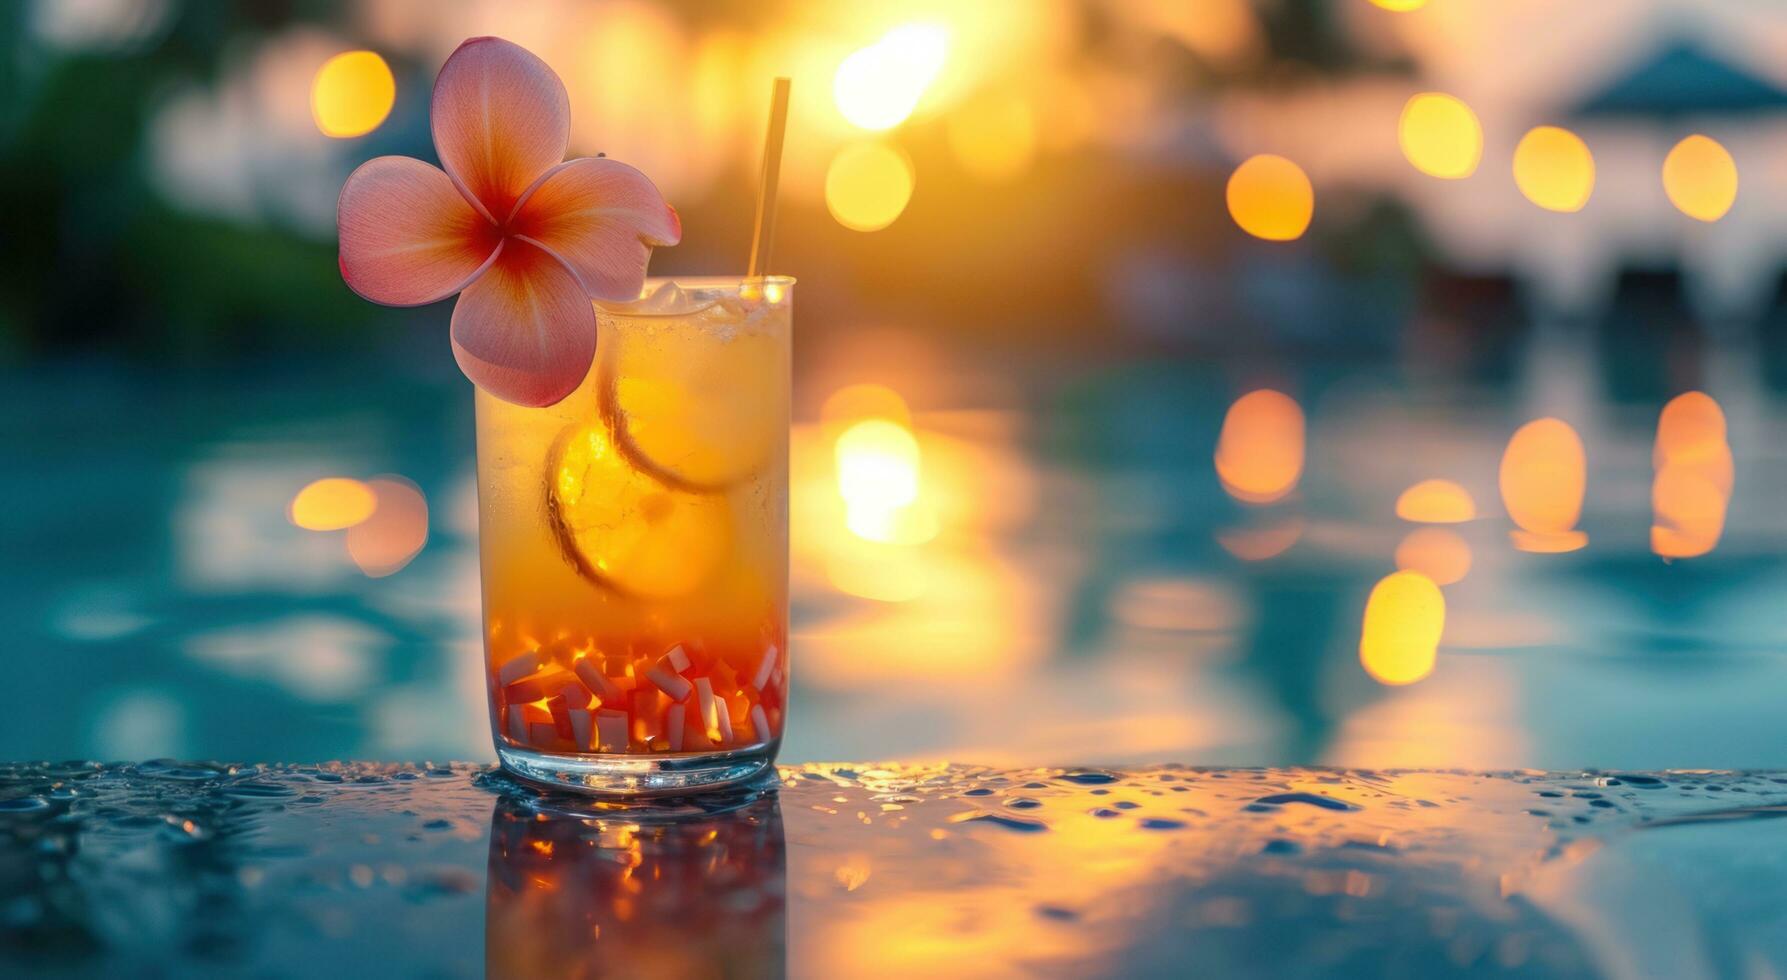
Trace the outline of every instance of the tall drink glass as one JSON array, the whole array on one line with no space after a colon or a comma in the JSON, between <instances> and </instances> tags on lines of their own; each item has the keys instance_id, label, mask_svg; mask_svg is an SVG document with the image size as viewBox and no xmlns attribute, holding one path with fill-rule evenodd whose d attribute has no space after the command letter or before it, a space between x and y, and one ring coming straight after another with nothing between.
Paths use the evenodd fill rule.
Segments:
<instances>
[{"instance_id":1,"label":"tall drink glass","mask_svg":"<svg viewBox=\"0 0 1787 980\"><path fill-rule=\"evenodd\" d=\"M529 780L595 793L643 795L690 791L742 781L768 767L778 750L787 706L787 496L792 278L654 278L637 303L597 305L598 352L590 374L574 394L547 408L523 408L476 393L480 544L487 681L493 738L504 768Z\"/></svg>"}]
</instances>

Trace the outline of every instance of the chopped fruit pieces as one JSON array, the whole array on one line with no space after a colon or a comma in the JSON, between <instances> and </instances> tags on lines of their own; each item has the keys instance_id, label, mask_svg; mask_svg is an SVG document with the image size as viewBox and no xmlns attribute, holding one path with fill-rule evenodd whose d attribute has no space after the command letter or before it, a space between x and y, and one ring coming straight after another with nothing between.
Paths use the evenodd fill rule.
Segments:
<instances>
[{"instance_id":1,"label":"chopped fruit pieces","mask_svg":"<svg viewBox=\"0 0 1787 980\"><path fill-rule=\"evenodd\" d=\"M701 677L694 682L700 720L706 731L713 732L718 728L718 707L709 678Z\"/></svg>"},{"instance_id":2,"label":"chopped fruit pieces","mask_svg":"<svg viewBox=\"0 0 1787 980\"><path fill-rule=\"evenodd\" d=\"M600 740L600 751L609 752L626 752L629 741L627 712L610 710L599 710L596 715L596 723Z\"/></svg>"},{"instance_id":3,"label":"chopped fruit pieces","mask_svg":"<svg viewBox=\"0 0 1787 980\"><path fill-rule=\"evenodd\" d=\"M539 670L541 665L540 657L537 652L529 652L508 660L499 671L498 677L499 685L505 687Z\"/></svg>"},{"instance_id":4,"label":"chopped fruit pieces","mask_svg":"<svg viewBox=\"0 0 1787 980\"><path fill-rule=\"evenodd\" d=\"M601 670L592 658L587 657L577 661L572 669L594 695L605 704L619 701L624 696L621 688Z\"/></svg>"},{"instance_id":5,"label":"chopped fruit pieces","mask_svg":"<svg viewBox=\"0 0 1787 980\"><path fill-rule=\"evenodd\" d=\"M583 709L570 709L570 718L573 734L573 742L577 750L581 752L591 751L590 737L592 726L592 719L590 711Z\"/></svg>"},{"instance_id":6,"label":"chopped fruit pieces","mask_svg":"<svg viewBox=\"0 0 1787 980\"><path fill-rule=\"evenodd\" d=\"M692 689L690 682L670 669L662 659L647 672L647 679L672 700L680 702L686 700Z\"/></svg>"},{"instance_id":7,"label":"chopped fruit pieces","mask_svg":"<svg viewBox=\"0 0 1787 980\"><path fill-rule=\"evenodd\" d=\"M766 688L772 678L776 665L779 652L777 647L772 644L768 648L752 680L752 686L760 691Z\"/></svg>"}]
</instances>

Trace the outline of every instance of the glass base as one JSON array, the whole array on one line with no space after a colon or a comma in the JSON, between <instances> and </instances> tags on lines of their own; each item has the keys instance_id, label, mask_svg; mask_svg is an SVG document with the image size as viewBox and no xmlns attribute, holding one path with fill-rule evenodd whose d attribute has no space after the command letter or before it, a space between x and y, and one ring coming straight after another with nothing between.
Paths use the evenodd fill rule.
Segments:
<instances>
[{"instance_id":1,"label":"glass base","mask_svg":"<svg viewBox=\"0 0 1787 980\"><path fill-rule=\"evenodd\" d=\"M499 744L496 748L503 769L517 777L542 786L595 796L636 797L684 795L733 786L764 772L771 765L779 748L779 740L748 748L722 752L673 755L551 754Z\"/></svg>"}]
</instances>

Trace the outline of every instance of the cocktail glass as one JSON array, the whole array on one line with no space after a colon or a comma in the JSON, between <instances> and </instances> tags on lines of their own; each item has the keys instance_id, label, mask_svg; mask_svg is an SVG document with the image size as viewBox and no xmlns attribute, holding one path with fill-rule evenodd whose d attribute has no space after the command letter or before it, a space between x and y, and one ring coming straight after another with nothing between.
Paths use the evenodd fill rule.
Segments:
<instances>
[{"instance_id":1,"label":"cocktail glass","mask_svg":"<svg viewBox=\"0 0 1787 980\"><path fill-rule=\"evenodd\" d=\"M598 353L589 375L574 394L545 409L516 406L479 391L476 396L480 543L487 681L493 738L504 768L528 780L594 793L643 795L685 792L739 782L767 768L779 747L787 706L787 494L792 278L648 279L640 301L597 305Z\"/></svg>"}]
</instances>

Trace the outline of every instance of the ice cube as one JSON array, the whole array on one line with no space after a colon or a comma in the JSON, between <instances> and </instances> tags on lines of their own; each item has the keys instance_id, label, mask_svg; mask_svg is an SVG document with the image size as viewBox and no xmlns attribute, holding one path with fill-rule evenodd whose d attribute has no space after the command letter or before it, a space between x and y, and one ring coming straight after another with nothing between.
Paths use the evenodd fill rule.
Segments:
<instances>
[{"instance_id":1,"label":"ice cube","mask_svg":"<svg viewBox=\"0 0 1787 980\"><path fill-rule=\"evenodd\" d=\"M662 283L651 293L632 306L634 312L658 314L673 314L694 312L701 304L674 281Z\"/></svg>"}]
</instances>

